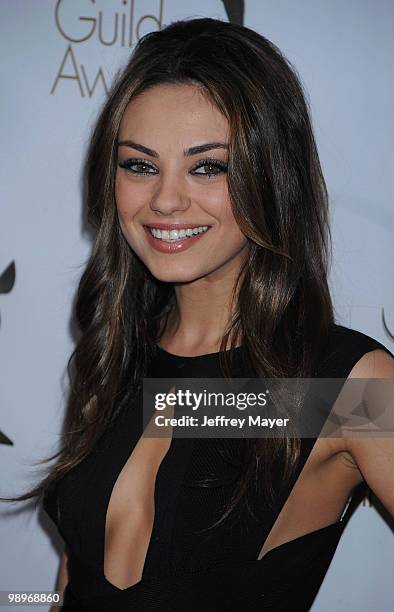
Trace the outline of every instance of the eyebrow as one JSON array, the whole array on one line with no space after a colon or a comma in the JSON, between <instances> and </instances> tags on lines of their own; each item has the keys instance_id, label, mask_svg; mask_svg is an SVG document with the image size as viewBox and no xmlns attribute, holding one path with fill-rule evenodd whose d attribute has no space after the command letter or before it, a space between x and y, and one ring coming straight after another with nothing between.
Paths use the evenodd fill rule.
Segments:
<instances>
[{"instance_id":1,"label":"eyebrow","mask_svg":"<svg viewBox=\"0 0 394 612\"><path fill-rule=\"evenodd\" d=\"M211 150L220 148L224 149L228 149L229 147L228 143L218 142L211 142L189 148L183 151L184 156L191 156L203 153ZM150 156L155 158L159 158L159 154L154 150L147 147L139 143L136 143L130 140L125 140L117 142L117 146L127 146L135 149Z\"/></svg>"}]
</instances>

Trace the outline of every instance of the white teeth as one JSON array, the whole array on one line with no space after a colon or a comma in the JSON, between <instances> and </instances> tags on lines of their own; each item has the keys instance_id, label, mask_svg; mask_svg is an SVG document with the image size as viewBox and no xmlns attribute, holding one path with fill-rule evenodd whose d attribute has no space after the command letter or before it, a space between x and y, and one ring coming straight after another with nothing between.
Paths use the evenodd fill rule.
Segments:
<instances>
[{"instance_id":1,"label":"white teeth","mask_svg":"<svg viewBox=\"0 0 394 612\"><path fill-rule=\"evenodd\" d=\"M175 229L170 231L168 230L161 230L154 228L148 228L153 236L158 239L169 242L174 242L182 240L191 236L196 235L200 233L204 233L208 228L208 226L201 226L197 228L190 228L177 230Z\"/></svg>"}]
</instances>

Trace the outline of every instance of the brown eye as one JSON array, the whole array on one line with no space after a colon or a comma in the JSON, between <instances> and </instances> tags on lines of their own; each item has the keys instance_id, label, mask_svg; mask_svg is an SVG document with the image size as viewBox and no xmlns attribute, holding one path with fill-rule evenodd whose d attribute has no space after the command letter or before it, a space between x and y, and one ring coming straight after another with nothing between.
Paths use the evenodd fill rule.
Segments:
<instances>
[{"instance_id":1,"label":"brown eye","mask_svg":"<svg viewBox=\"0 0 394 612\"><path fill-rule=\"evenodd\" d=\"M120 167L134 174L139 175L147 175L156 173L155 167L146 161L144 160L128 159L118 163Z\"/></svg>"},{"instance_id":2,"label":"brown eye","mask_svg":"<svg viewBox=\"0 0 394 612\"><path fill-rule=\"evenodd\" d=\"M227 171L227 164L219 160L213 160L205 159L197 163L193 170L194 174L202 176L215 176ZM197 172L198 169L203 169L203 172Z\"/></svg>"}]
</instances>

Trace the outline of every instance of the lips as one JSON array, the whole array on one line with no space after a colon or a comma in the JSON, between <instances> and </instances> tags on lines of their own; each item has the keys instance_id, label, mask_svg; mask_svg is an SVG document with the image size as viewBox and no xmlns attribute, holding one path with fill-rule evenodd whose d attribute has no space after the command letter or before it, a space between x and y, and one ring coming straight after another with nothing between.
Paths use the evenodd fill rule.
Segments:
<instances>
[{"instance_id":1,"label":"lips","mask_svg":"<svg viewBox=\"0 0 394 612\"><path fill-rule=\"evenodd\" d=\"M200 234L197 234L191 237L185 237L185 238L175 242L165 242L153 236L149 228L154 228L166 230L177 229L193 229L193 227L200 227L200 225L195 225L157 224L145 225L144 230L149 244L157 251L162 253L171 254L182 252L190 248L203 238L210 230L211 226L204 232Z\"/></svg>"},{"instance_id":2,"label":"lips","mask_svg":"<svg viewBox=\"0 0 394 612\"><path fill-rule=\"evenodd\" d=\"M144 227L148 227L152 229L168 230L169 231L173 230L188 229L192 229L205 226L211 227L207 223L193 224L188 224L182 223L176 224L154 223L151 224L144 224Z\"/></svg>"}]
</instances>

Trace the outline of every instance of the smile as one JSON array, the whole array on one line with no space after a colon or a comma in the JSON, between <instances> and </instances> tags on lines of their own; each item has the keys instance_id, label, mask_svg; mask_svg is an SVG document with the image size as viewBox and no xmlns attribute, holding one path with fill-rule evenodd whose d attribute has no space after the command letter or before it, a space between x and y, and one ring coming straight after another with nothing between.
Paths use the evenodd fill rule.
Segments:
<instances>
[{"instance_id":1,"label":"smile","mask_svg":"<svg viewBox=\"0 0 394 612\"><path fill-rule=\"evenodd\" d=\"M212 226L203 226L178 228L169 230L146 226L144 228L150 245L156 250L163 253L177 253L185 250L191 247L207 233Z\"/></svg>"},{"instance_id":2,"label":"smile","mask_svg":"<svg viewBox=\"0 0 394 612\"><path fill-rule=\"evenodd\" d=\"M208 226L199 226L201 227L176 229L170 231L166 230L162 230L154 228L149 228L152 235L157 239L168 242L181 241L179 240L187 239L198 234L204 233L208 230Z\"/></svg>"}]
</instances>

